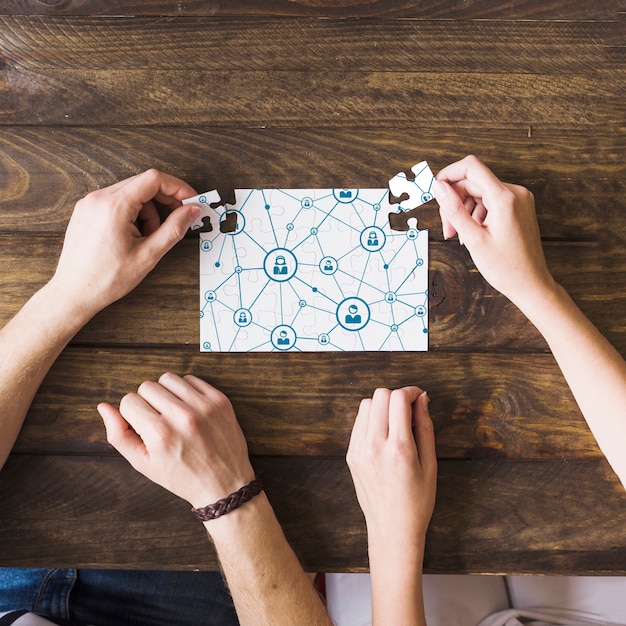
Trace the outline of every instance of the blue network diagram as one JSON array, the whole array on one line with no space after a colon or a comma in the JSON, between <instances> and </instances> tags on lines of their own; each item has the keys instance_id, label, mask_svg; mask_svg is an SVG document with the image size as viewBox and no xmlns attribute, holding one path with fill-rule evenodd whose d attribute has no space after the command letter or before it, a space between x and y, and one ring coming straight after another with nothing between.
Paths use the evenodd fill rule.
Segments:
<instances>
[{"instance_id":1,"label":"blue network diagram","mask_svg":"<svg viewBox=\"0 0 626 626\"><path fill-rule=\"evenodd\" d=\"M236 352L255 351L426 351L428 347L428 231L412 227L402 232L390 229L388 215L399 208L388 203L388 189L237 189L235 204L210 208L209 196L200 196L194 200L205 204L204 213L210 218L213 231L200 233L200 347L202 351ZM219 226L231 212L236 215L236 228L230 232L221 232Z\"/></svg>"}]
</instances>

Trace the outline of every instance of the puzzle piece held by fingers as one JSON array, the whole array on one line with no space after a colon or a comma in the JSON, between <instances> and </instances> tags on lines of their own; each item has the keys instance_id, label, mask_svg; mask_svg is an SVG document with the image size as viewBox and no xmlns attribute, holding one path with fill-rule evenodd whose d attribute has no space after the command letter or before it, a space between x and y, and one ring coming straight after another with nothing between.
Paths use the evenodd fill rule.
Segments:
<instances>
[{"instance_id":1,"label":"puzzle piece held by fingers","mask_svg":"<svg viewBox=\"0 0 626 626\"><path fill-rule=\"evenodd\" d=\"M210 216L214 213L212 210L213 206L223 202L218 191L215 189L184 200L183 200L182 204L197 204L201 206L202 210L201 215L190 225L190 230L200 232L211 232L213 227L210 221Z\"/></svg>"},{"instance_id":2,"label":"puzzle piece held by fingers","mask_svg":"<svg viewBox=\"0 0 626 626\"><path fill-rule=\"evenodd\" d=\"M389 180L390 202L395 204L399 203L399 208L403 211L407 211L415 208L433 199L432 188L434 180L434 176L426 161L423 161L410 168L414 175L414 180L409 180L404 172L400 172Z\"/></svg>"}]
</instances>

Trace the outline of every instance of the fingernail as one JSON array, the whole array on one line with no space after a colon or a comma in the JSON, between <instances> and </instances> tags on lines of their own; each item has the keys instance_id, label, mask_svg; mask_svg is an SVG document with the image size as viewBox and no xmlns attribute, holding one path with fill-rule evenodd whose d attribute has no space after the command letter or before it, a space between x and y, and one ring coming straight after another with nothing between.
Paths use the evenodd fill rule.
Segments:
<instances>
[{"instance_id":1,"label":"fingernail","mask_svg":"<svg viewBox=\"0 0 626 626\"><path fill-rule=\"evenodd\" d=\"M201 215L202 211L201 207L197 206L198 205L194 205L190 207L189 212L189 219L193 221L194 220L196 219Z\"/></svg>"},{"instance_id":2,"label":"fingernail","mask_svg":"<svg viewBox=\"0 0 626 626\"><path fill-rule=\"evenodd\" d=\"M436 198L445 196L448 192L448 188L444 183L440 181L435 179L433 183L433 192Z\"/></svg>"}]
</instances>

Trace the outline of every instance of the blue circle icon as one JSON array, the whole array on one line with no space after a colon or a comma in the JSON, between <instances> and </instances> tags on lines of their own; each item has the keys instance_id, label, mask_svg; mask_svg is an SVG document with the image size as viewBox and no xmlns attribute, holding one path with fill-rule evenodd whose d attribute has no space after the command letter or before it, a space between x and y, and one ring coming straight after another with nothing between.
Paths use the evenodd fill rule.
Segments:
<instances>
[{"instance_id":1,"label":"blue circle icon","mask_svg":"<svg viewBox=\"0 0 626 626\"><path fill-rule=\"evenodd\" d=\"M370 309L366 302L360 298L356 297L348 297L338 304L336 314L337 320L341 327L350 331L358 331L364 328L368 323L370 319Z\"/></svg>"},{"instance_id":2,"label":"blue circle icon","mask_svg":"<svg viewBox=\"0 0 626 626\"><path fill-rule=\"evenodd\" d=\"M213 302L217 300L217 296L215 292L211 290L210 290L206 292L205 293L205 300L208 302Z\"/></svg>"},{"instance_id":3,"label":"blue circle icon","mask_svg":"<svg viewBox=\"0 0 626 626\"><path fill-rule=\"evenodd\" d=\"M338 267L338 261L333 257L327 256L322 258L319 264L319 268L322 273L326 275L332 275L337 271Z\"/></svg>"},{"instance_id":4,"label":"blue circle icon","mask_svg":"<svg viewBox=\"0 0 626 626\"><path fill-rule=\"evenodd\" d=\"M381 250L385 244L386 236L384 232L379 227L371 226L363 230L360 235L360 242L362 247L369 252L375 252Z\"/></svg>"},{"instance_id":5,"label":"blue circle icon","mask_svg":"<svg viewBox=\"0 0 626 626\"><path fill-rule=\"evenodd\" d=\"M418 233L417 229L413 228L411 228L407 231L406 235L409 240L416 240L418 237Z\"/></svg>"},{"instance_id":6,"label":"blue circle icon","mask_svg":"<svg viewBox=\"0 0 626 626\"><path fill-rule=\"evenodd\" d=\"M298 264L295 256L290 250L283 248L276 248L268 253L264 260L264 268L265 272L270 279L279 282L285 282L292 278L296 273Z\"/></svg>"},{"instance_id":7,"label":"blue circle icon","mask_svg":"<svg viewBox=\"0 0 626 626\"><path fill-rule=\"evenodd\" d=\"M272 345L278 350L284 351L292 349L296 342L296 335L295 331L291 326L285 325L279 325L272 330L270 337Z\"/></svg>"},{"instance_id":8,"label":"blue circle icon","mask_svg":"<svg viewBox=\"0 0 626 626\"><path fill-rule=\"evenodd\" d=\"M213 246L211 241L206 239L201 241L200 246L200 247L203 252L207 252L211 251Z\"/></svg>"},{"instance_id":9,"label":"blue circle icon","mask_svg":"<svg viewBox=\"0 0 626 626\"><path fill-rule=\"evenodd\" d=\"M318 336L318 343L322 345L328 345L330 342L330 337L327 333L323 333Z\"/></svg>"},{"instance_id":10,"label":"blue circle icon","mask_svg":"<svg viewBox=\"0 0 626 626\"><path fill-rule=\"evenodd\" d=\"M307 209L312 208L313 206L313 199L309 197L306 197L302 198L301 203L302 208Z\"/></svg>"},{"instance_id":11,"label":"blue circle icon","mask_svg":"<svg viewBox=\"0 0 626 626\"><path fill-rule=\"evenodd\" d=\"M348 204L353 202L358 196L358 189L347 189L333 189L333 194L335 198L339 203Z\"/></svg>"},{"instance_id":12,"label":"blue circle icon","mask_svg":"<svg viewBox=\"0 0 626 626\"><path fill-rule=\"evenodd\" d=\"M415 315L421 317L425 316L427 311L425 306L421 305L419 305L415 307Z\"/></svg>"},{"instance_id":13,"label":"blue circle icon","mask_svg":"<svg viewBox=\"0 0 626 626\"><path fill-rule=\"evenodd\" d=\"M252 314L250 310L244 308L240 308L234 312L233 316L233 320L236 325L243 328L249 325L252 321Z\"/></svg>"}]
</instances>

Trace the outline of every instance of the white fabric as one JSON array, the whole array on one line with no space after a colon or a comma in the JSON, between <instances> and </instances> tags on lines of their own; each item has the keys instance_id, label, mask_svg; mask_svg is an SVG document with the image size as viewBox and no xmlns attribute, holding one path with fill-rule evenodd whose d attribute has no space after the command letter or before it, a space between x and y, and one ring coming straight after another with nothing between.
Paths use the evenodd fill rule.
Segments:
<instances>
[{"instance_id":1,"label":"white fabric","mask_svg":"<svg viewBox=\"0 0 626 626\"><path fill-rule=\"evenodd\" d=\"M360 574L333 573L325 575L327 609L336 626L371 626L371 602L370 579L369 574Z\"/></svg>"},{"instance_id":2,"label":"white fabric","mask_svg":"<svg viewBox=\"0 0 626 626\"><path fill-rule=\"evenodd\" d=\"M471 576L445 575L425 575L423 579L424 605L427 624L431 626L475 626L486 617L494 613L510 608L506 586L502 576Z\"/></svg>"},{"instance_id":3,"label":"white fabric","mask_svg":"<svg viewBox=\"0 0 626 626\"><path fill-rule=\"evenodd\" d=\"M54 626L53 623L41 617L31 613L27 613L17 619L17 620L13 622L13 626ZM1 613L0 614L0 618L12 612L10 611Z\"/></svg>"},{"instance_id":4,"label":"white fabric","mask_svg":"<svg viewBox=\"0 0 626 626\"><path fill-rule=\"evenodd\" d=\"M597 619L591 615L577 611L567 611L555 609L544 609L539 608L530 610L510 609L490 616L481 622L478 626L596 626L622 626L622 624L610 623L602 619ZM524 618L523 622L516 618Z\"/></svg>"},{"instance_id":5,"label":"white fabric","mask_svg":"<svg viewBox=\"0 0 626 626\"><path fill-rule=\"evenodd\" d=\"M424 602L428 626L527 626L626 626L626 577L578 577L526 576L522 577L425 575L424 580ZM336 626L371 626L371 594L368 574L326 574L327 607Z\"/></svg>"},{"instance_id":6,"label":"white fabric","mask_svg":"<svg viewBox=\"0 0 626 626\"><path fill-rule=\"evenodd\" d=\"M579 577L537 576L507 576L507 582L513 608L526 609L540 607L551 607L562 610L579 611L610 623L626 624L626 577L601 577L583 576Z\"/></svg>"}]
</instances>

